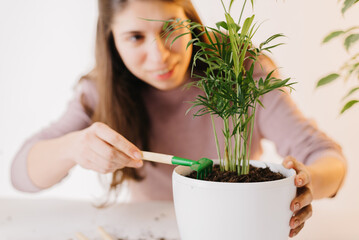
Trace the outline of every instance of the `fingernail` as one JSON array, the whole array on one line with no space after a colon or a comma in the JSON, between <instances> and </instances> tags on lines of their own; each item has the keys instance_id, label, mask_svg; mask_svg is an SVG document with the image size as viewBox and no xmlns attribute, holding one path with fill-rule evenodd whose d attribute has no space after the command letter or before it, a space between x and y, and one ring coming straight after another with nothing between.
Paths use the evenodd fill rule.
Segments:
<instances>
[{"instance_id":1,"label":"fingernail","mask_svg":"<svg viewBox=\"0 0 359 240\"><path fill-rule=\"evenodd\" d=\"M292 167L293 166L293 162L291 161L290 160L287 164L287 167Z\"/></svg>"},{"instance_id":2,"label":"fingernail","mask_svg":"<svg viewBox=\"0 0 359 240\"><path fill-rule=\"evenodd\" d=\"M133 153L134 158L140 160L142 159L142 154L141 153L136 151L136 152Z\"/></svg>"},{"instance_id":3,"label":"fingernail","mask_svg":"<svg viewBox=\"0 0 359 240\"><path fill-rule=\"evenodd\" d=\"M143 161L139 161L137 162L136 162L135 166L138 167L142 167L143 165Z\"/></svg>"},{"instance_id":4,"label":"fingernail","mask_svg":"<svg viewBox=\"0 0 359 240\"><path fill-rule=\"evenodd\" d=\"M294 211L298 211L300 208L300 204L299 203L295 203L294 206Z\"/></svg>"},{"instance_id":5,"label":"fingernail","mask_svg":"<svg viewBox=\"0 0 359 240\"><path fill-rule=\"evenodd\" d=\"M297 184L300 186L302 186L303 182L303 180L299 178L297 181Z\"/></svg>"},{"instance_id":6,"label":"fingernail","mask_svg":"<svg viewBox=\"0 0 359 240\"><path fill-rule=\"evenodd\" d=\"M299 220L295 220L293 227L296 228L298 225L299 227Z\"/></svg>"}]
</instances>

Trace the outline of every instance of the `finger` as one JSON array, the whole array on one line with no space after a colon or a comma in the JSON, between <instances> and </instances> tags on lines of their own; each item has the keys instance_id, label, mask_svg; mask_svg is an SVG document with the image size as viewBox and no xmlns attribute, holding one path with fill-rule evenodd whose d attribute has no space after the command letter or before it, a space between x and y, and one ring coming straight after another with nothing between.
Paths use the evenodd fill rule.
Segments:
<instances>
[{"instance_id":1,"label":"finger","mask_svg":"<svg viewBox=\"0 0 359 240\"><path fill-rule=\"evenodd\" d=\"M85 159L82 160L80 165L86 169L90 169L103 174L114 172L116 170L124 167L124 164L116 163L115 162L105 158L101 155L96 152L91 148L90 148L86 150L86 154L84 155L83 155Z\"/></svg>"},{"instance_id":2,"label":"finger","mask_svg":"<svg viewBox=\"0 0 359 240\"><path fill-rule=\"evenodd\" d=\"M105 159L100 155L91 149L92 150L89 150L88 158L89 165L93 166L91 168L97 172L104 174L108 173L113 172L116 170L117 166L116 164L106 159Z\"/></svg>"},{"instance_id":3,"label":"finger","mask_svg":"<svg viewBox=\"0 0 359 240\"><path fill-rule=\"evenodd\" d=\"M296 212L302 208L308 206L313 200L313 196L311 191L310 188L307 187L297 188L297 194L296 198L293 199L291 203L291 210L294 212Z\"/></svg>"},{"instance_id":4,"label":"finger","mask_svg":"<svg viewBox=\"0 0 359 240\"><path fill-rule=\"evenodd\" d=\"M79 161L79 165L85 169L93 170L94 171L100 173L105 173L105 170L101 168L101 164L99 163L100 162L93 159L98 157L96 153L92 152L91 151L91 150L87 152L86 159L83 159L80 163Z\"/></svg>"},{"instance_id":5,"label":"finger","mask_svg":"<svg viewBox=\"0 0 359 240\"><path fill-rule=\"evenodd\" d=\"M292 217L290 221L290 228L293 229L294 229L298 227L303 223L309 219L312 215L312 207L313 206L309 205L299 211L295 214Z\"/></svg>"},{"instance_id":6,"label":"finger","mask_svg":"<svg viewBox=\"0 0 359 240\"><path fill-rule=\"evenodd\" d=\"M104 155L96 153L97 157L94 163L95 165L96 163L97 168L100 173L108 173L116 171L117 169L121 169L125 167L130 167L137 168L142 166L143 165L142 161L135 161L131 159L130 160L126 154L126 156L123 154L117 151L116 155L113 154L115 153L110 153L112 157L106 157L106 155ZM117 161L115 160L113 159L117 159ZM109 159L112 158L111 160Z\"/></svg>"},{"instance_id":7,"label":"finger","mask_svg":"<svg viewBox=\"0 0 359 240\"><path fill-rule=\"evenodd\" d=\"M291 156L287 156L287 158L286 156L282 163L283 166L289 169L294 168L294 164L293 162L297 160L295 158Z\"/></svg>"},{"instance_id":8,"label":"finger","mask_svg":"<svg viewBox=\"0 0 359 240\"><path fill-rule=\"evenodd\" d=\"M135 160L131 158L123 153L119 151L111 145L96 136L94 136L94 138L90 143L91 148L99 155L104 159L109 161L114 164L115 164L115 169L117 169L122 168L126 166L129 167L133 167L137 168L142 166L143 164L142 160Z\"/></svg>"},{"instance_id":9,"label":"finger","mask_svg":"<svg viewBox=\"0 0 359 240\"><path fill-rule=\"evenodd\" d=\"M292 229L291 228L290 233L289 235L291 238L296 236L302 229L304 227L304 223L302 223L302 224L297 227L298 228Z\"/></svg>"},{"instance_id":10,"label":"finger","mask_svg":"<svg viewBox=\"0 0 359 240\"><path fill-rule=\"evenodd\" d=\"M142 158L142 154L140 150L133 144L120 134L115 131L109 127L105 124L103 123L97 122L92 125L92 126L97 136L105 141L118 149L130 157L139 160L143 159Z\"/></svg>"},{"instance_id":11,"label":"finger","mask_svg":"<svg viewBox=\"0 0 359 240\"><path fill-rule=\"evenodd\" d=\"M283 161L283 166L285 166L285 167L290 169L291 168L292 168L297 171L301 171L306 170L306 168L302 163L297 161L294 157L290 156L287 156Z\"/></svg>"},{"instance_id":12,"label":"finger","mask_svg":"<svg viewBox=\"0 0 359 240\"><path fill-rule=\"evenodd\" d=\"M295 185L298 187L302 187L310 183L311 180L308 172L307 171L306 169L305 171L301 171L297 172L297 176L295 178Z\"/></svg>"},{"instance_id":13,"label":"finger","mask_svg":"<svg viewBox=\"0 0 359 240\"><path fill-rule=\"evenodd\" d=\"M290 156L289 156L285 158L282 164L283 164L283 166L289 169L291 169L291 168L295 170L297 174L295 178L295 184L297 187L301 187L307 185L311 181L309 173L306 167L303 163L299 162L294 158Z\"/></svg>"}]
</instances>

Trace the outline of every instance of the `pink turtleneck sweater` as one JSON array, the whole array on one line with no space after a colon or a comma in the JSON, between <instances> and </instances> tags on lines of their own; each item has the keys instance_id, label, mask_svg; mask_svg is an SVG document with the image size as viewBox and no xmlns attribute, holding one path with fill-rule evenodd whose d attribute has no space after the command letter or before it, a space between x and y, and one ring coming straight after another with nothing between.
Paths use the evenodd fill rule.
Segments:
<instances>
[{"instance_id":1,"label":"pink turtleneck sweater","mask_svg":"<svg viewBox=\"0 0 359 240\"><path fill-rule=\"evenodd\" d=\"M218 159L211 122L210 115L193 118L193 112L185 115L186 110L190 107L189 101L193 101L197 95L202 93L198 88L192 88L188 90L178 89L167 91L162 91L151 87L143 94L147 106L151 123L150 134L150 151L168 154L191 159L197 159L204 157ZM274 142L280 155L284 157L290 155L305 164L309 164L319 157L328 156L333 156L345 161L342 155L340 146L322 132L310 121L306 119L298 109L288 94L278 91L274 91L264 95L261 101L266 108L257 107L252 143L251 159L258 159L262 153L260 140L264 138ZM33 136L25 142L13 161L11 172L12 184L19 190L29 192L36 192L41 190L32 183L27 171L27 156L30 149L37 141L59 137L70 132L83 129L92 125L91 118L86 113L81 103L82 94L93 109L97 101L97 93L94 85L91 81L85 80L79 84L74 97L69 103L66 111L60 119ZM145 177L142 182L129 181L129 188L133 201L158 200L172 200L171 175L174 167L170 165L159 164L155 167L150 164L145 163L141 170ZM215 119L219 141L223 139L220 129L223 125L222 119Z\"/></svg>"}]
</instances>

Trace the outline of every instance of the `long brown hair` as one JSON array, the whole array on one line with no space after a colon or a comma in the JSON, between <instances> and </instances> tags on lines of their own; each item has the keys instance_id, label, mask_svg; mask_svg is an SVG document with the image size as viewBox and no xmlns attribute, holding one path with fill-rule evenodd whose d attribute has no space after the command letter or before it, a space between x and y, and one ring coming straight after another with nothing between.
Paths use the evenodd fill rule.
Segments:
<instances>
[{"instance_id":1,"label":"long brown hair","mask_svg":"<svg viewBox=\"0 0 359 240\"><path fill-rule=\"evenodd\" d=\"M99 0L98 5L99 11L97 27L96 46L96 61L94 69L88 74L82 77L94 81L98 94L98 102L96 107L92 112L84 100L83 103L84 108L88 110L92 117L93 122L98 121L106 124L143 150L148 150L149 142L148 130L150 124L147 111L140 93L147 85L147 84L137 78L127 69L119 55L115 46L111 25L115 14L125 8L127 4L135 0ZM126 179L133 179L139 181L143 179L136 169L132 168L126 168L117 170L113 173L112 182L110 186L110 190L115 190L117 185L122 183ZM159 0L176 4L183 7L185 14L190 20L201 24L201 21L190 0ZM192 60L197 49L193 47Z\"/></svg>"}]
</instances>

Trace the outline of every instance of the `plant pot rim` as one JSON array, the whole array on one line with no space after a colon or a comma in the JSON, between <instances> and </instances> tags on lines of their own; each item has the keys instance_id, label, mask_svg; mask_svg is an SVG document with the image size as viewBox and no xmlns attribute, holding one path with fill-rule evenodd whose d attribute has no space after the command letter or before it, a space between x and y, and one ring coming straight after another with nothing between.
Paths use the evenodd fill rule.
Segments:
<instances>
[{"instance_id":1,"label":"plant pot rim","mask_svg":"<svg viewBox=\"0 0 359 240\"><path fill-rule=\"evenodd\" d=\"M255 160L251 160L250 165L257 167L269 167L273 171L277 172L280 171L286 178L278 180L261 182L252 182L248 183L240 182L235 183L231 182L220 182L208 181L190 178L185 176L193 171L189 167L185 166L177 166L174 170L172 176L174 181L179 182L183 184L194 186L202 188L218 188L225 189L227 188L232 190L233 187L240 188L264 188L264 189L281 187L288 184L288 182L294 183L294 180L296 173L294 169L287 169L280 164Z\"/></svg>"}]
</instances>

